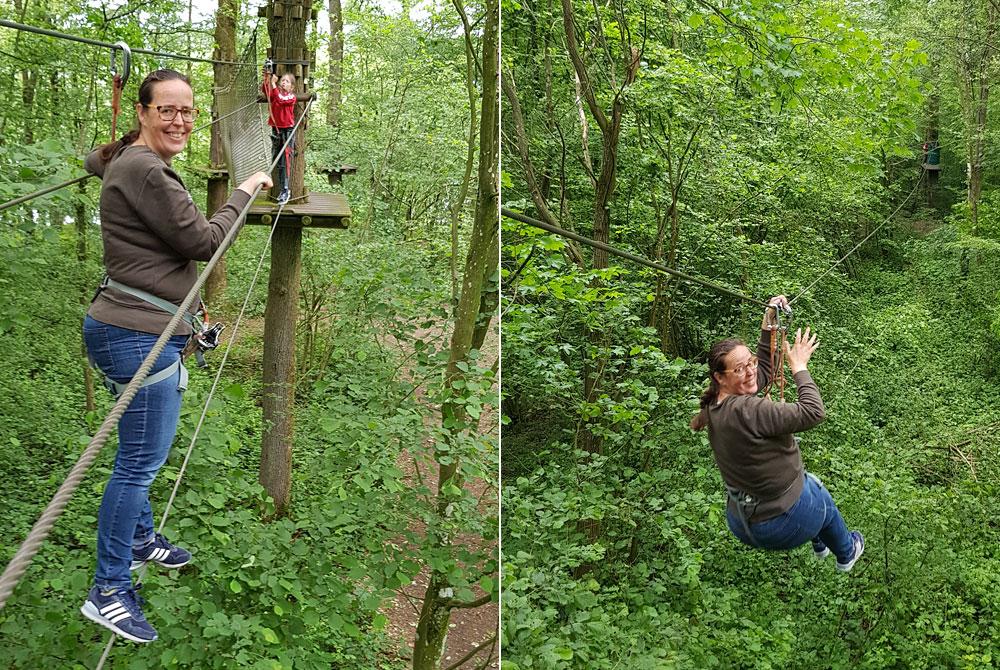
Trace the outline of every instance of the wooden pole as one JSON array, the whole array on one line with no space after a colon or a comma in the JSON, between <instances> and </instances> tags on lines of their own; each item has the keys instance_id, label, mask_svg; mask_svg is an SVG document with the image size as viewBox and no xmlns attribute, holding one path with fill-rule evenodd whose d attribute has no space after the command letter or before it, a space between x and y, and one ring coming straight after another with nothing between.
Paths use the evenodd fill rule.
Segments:
<instances>
[{"instance_id":1,"label":"wooden pole","mask_svg":"<svg viewBox=\"0 0 1000 670\"><path fill-rule=\"evenodd\" d=\"M228 198L228 174L213 172L224 170L226 165L223 149L220 124L216 123L211 128L210 153L210 163L209 168L213 171L207 182L207 210L210 217L225 204ZM216 59L222 61L236 61L235 36L235 22L238 11L237 0L218 0L215 35L216 46L215 55ZM227 282L225 260L223 257L207 277L204 289L206 302L211 306L224 294ZM232 75L233 66L221 63L213 64L215 89L228 85ZM217 93L213 93L213 121L218 112Z\"/></svg>"},{"instance_id":2,"label":"wooden pole","mask_svg":"<svg viewBox=\"0 0 1000 670\"><path fill-rule=\"evenodd\" d=\"M259 481L274 501L276 517L286 515L290 504L292 444L294 432L295 340L301 261L301 228L297 226L284 227L279 224L272 241L271 266L267 305L265 312L263 376L263 414L264 426ZM280 6L271 1L268 7L268 30L274 52L279 57L297 49L304 52L306 20L292 17L293 12L275 12ZM292 163L291 194L294 198L304 195L305 121L296 130ZM297 78L295 88L296 93L305 93L303 78ZM276 69L279 76L292 68L279 63ZM302 114L302 104L297 106L297 114Z\"/></svg>"},{"instance_id":3,"label":"wooden pole","mask_svg":"<svg viewBox=\"0 0 1000 670\"><path fill-rule=\"evenodd\" d=\"M292 442L294 429L295 328L297 315L301 262L301 228L297 226L278 226L272 241L272 259L265 319L263 370L263 402L264 432L260 468L260 483L274 500L276 516L287 514L290 502Z\"/></svg>"}]
</instances>

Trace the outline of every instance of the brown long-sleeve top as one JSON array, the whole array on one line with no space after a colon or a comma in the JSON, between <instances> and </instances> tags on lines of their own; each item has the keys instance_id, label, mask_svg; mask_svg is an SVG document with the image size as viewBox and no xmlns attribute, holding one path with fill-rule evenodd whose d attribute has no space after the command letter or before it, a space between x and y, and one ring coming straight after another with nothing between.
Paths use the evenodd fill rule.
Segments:
<instances>
[{"instance_id":1,"label":"brown long-sleeve top","mask_svg":"<svg viewBox=\"0 0 1000 670\"><path fill-rule=\"evenodd\" d=\"M794 403L776 403L768 398L751 395L730 396L708 408L708 424L709 440L724 481L727 485L757 497L761 501L752 517L753 522L763 521L786 512L798 499L803 489L803 467L800 451L793 438L793 433L809 429L821 423L825 417L825 411L818 389L809 372L804 370L794 375L798 398ZM769 331L762 331L758 347L759 366L757 376L758 388L763 388L771 378Z\"/></svg>"},{"instance_id":2,"label":"brown long-sleeve top","mask_svg":"<svg viewBox=\"0 0 1000 670\"><path fill-rule=\"evenodd\" d=\"M242 190L236 189L225 204L209 221L197 208L178 174L147 146L127 145L104 164L97 150L88 155L83 166L102 180L100 209L105 268L109 277L127 286L145 291L178 306L197 280L197 261L209 261L251 197ZM140 299L111 288L104 288L87 312L92 318L115 326L159 335L165 330L171 315ZM183 321L175 334L191 334L191 328Z\"/></svg>"}]
</instances>

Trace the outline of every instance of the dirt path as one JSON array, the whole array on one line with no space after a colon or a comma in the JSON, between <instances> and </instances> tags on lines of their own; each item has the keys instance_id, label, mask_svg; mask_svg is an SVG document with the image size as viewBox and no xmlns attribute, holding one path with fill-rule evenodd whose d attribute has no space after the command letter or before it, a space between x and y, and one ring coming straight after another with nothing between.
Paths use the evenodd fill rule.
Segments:
<instances>
[{"instance_id":1,"label":"dirt path","mask_svg":"<svg viewBox=\"0 0 1000 670\"><path fill-rule=\"evenodd\" d=\"M498 640L489 643L498 633L499 615L497 603L492 602L475 609L452 609L445 651L441 666L444 670L453 666L479 647L483 647L456 667L465 670L481 669L494 670L499 669ZM429 579L429 573L425 568L383 611L389 620L386 629L397 646L397 659L411 661L420 604ZM404 473L407 482L415 482L417 466L423 481L432 491L438 488L438 470L436 464L426 461L416 463L409 453L404 451L396 463ZM488 335L481 354L482 365L491 365L498 355L498 337L495 326ZM498 407L489 407L480 418L480 431L498 431ZM475 496L481 497L488 486L484 481L467 482L466 488ZM483 539L477 536L461 536L456 540L474 548L484 548ZM483 498L484 511L497 513L498 498L494 489L494 494ZM416 332L417 337L423 339L441 335L441 329ZM414 522L410 529L422 533L426 528L421 522ZM436 410L428 417L429 421L439 420ZM418 389L416 397L423 398L423 389ZM488 546L496 547L497 542L495 538ZM477 597L484 594L476 588Z\"/></svg>"}]
</instances>

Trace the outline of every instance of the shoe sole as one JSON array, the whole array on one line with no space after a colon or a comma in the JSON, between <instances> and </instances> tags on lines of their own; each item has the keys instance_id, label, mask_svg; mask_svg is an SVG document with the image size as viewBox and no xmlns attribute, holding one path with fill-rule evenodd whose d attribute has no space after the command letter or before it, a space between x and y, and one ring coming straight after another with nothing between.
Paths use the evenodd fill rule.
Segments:
<instances>
[{"instance_id":1,"label":"shoe sole","mask_svg":"<svg viewBox=\"0 0 1000 670\"><path fill-rule=\"evenodd\" d=\"M860 550L848 564L843 565L838 562L835 567L838 571L845 572L849 572L853 568L855 564L860 558L863 554L865 549L865 545L863 543Z\"/></svg>"},{"instance_id":2,"label":"shoe sole","mask_svg":"<svg viewBox=\"0 0 1000 670\"><path fill-rule=\"evenodd\" d=\"M190 563L191 559L189 559L181 563L171 564L153 560L145 561L133 561L130 565L130 570L133 571L140 569L144 565L148 563L154 563L162 567L169 569L174 569L179 568Z\"/></svg>"},{"instance_id":3,"label":"shoe sole","mask_svg":"<svg viewBox=\"0 0 1000 670\"><path fill-rule=\"evenodd\" d=\"M832 551L828 548L821 553L814 552L814 555L817 560L822 560L826 558L831 555Z\"/></svg>"},{"instance_id":4,"label":"shoe sole","mask_svg":"<svg viewBox=\"0 0 1000 670\"><path fill-rule=\"evenodd\" d=\"M118 627L112 622L102 616L92 602L88 600L80 609L81 613L90 620L110 630L117 635L134 642L141 643L148 643L156 640L158 636L154 635L152 639L142 639L126 632Z\"/></svg>"}]
</instances>

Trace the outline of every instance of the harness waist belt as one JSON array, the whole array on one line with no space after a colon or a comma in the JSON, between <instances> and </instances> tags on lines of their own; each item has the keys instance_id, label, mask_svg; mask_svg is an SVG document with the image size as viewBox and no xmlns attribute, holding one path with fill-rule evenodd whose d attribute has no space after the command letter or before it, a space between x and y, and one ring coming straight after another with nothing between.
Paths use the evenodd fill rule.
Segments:
<instances>
[{"instance_id":1,"label":"harness waist belt","mask_svg":"<svg viewBox=\"0 0 1000 670\"><path fill-rule=\"evenodd\" d=\"M145 291L131 287L105 276L98 291L104 288L111 287L149 303L158 308L174 316L178 311L178 306ZM185 322L196 332L202 331L202 321L196 316L185 312L182 317Z\"/></svg>"},{"instance_id":2,"label":"harness waist belt","mask_svg":"<svg viewBox=\"0 0 1000 670\"><path fill-rule=\"evenodd\" d=\"M188 371L179 358L174 363L156 373L149 375L138 388L149 386L171 378L178 368L180 369L180 378L178 384L178 390L186 390L188 383ZM104 374L104 384L108 390L117 397L123 393L129 382L117 382Z\"/></svg>"}]
</instances>

